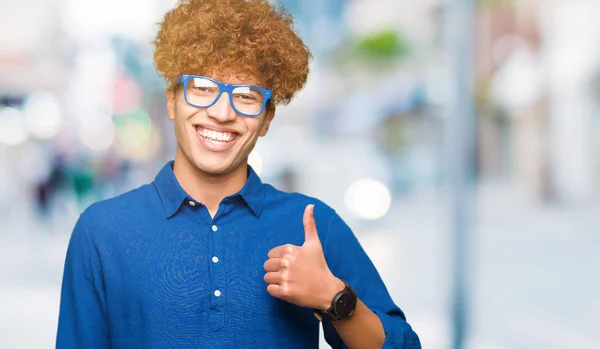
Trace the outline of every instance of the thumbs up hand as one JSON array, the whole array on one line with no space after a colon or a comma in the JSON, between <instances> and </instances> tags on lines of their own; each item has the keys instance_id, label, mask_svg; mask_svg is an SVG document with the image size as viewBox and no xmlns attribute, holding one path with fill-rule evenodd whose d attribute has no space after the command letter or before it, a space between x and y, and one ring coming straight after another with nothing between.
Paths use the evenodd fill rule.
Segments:
<instances>
[{"instance_id":1,"label":"thumbs up hand","mask_svg":"<svg viewBox=\"0 0 600 349\"><path fill-rule=\"evenodd\" d=\"M308 205L304 210L303 222L305 234L305 242L301 247L289 244L273 248L268 254L269 259L264 264L265 273L264 280L268 284L267 290L270 295L287 301L296 305L324 310L328 309L334 296L345 287L344 283L332 274L326 262L320 240L317 232L314 214L314 205Z\"/></svg>"}]
</instances>

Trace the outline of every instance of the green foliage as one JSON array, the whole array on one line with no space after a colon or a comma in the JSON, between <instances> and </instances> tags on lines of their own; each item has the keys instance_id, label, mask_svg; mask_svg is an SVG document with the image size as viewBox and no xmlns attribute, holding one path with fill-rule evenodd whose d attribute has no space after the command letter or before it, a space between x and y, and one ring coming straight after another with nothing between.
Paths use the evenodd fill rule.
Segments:
<instances>
[{"instance_id":1,"label":"green foliage","mask_svg":"<svg viewBox=\"0 0 600 349\"><path fill-rule=\"evenodd\" d=\"M365 37L358 40L355 51L358 57L369 59L380 60L396 59L404 55L408 50L406 40L400 36L398 32L394 30L385 30Z\"/></svg>"},{"instance_id":2,"label":"green foliage","mask_svg":"<svg viewBox=\"0 0 600 349\"><path fill-rule=\"evenodd\" d=\"M397 30L391 29L385 29L366 36L349 39L333 53L332 58L335 69L341 70L356 69L356 67L366 68L370 67L379 71L383 71L390 67L392 67L409 54L409 45L407 40Z\"/></svg>"}]
</instances>

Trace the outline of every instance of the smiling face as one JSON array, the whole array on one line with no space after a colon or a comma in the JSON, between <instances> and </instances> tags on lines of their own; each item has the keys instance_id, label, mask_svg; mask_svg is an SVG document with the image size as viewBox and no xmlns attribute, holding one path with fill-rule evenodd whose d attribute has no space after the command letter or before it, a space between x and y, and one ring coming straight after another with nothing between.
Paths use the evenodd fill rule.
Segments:
<instances>
[{"instance_id":1,"label":"smiling face","mask_svg":"<svg viewBox=\"0 0 600 349\"><path fill-rule=\"evenodd\" d=\"M167 112L169 119L174 121L175 132L178 143L176 158L177 165L185 167L187 172L194 172L210 176L223 176L238 171L245 171L249 154L256 144L258 137L266 135L275 112L274 106L267 106L259 116L250 117L237 114L231 106L228 93L223 93L215 104L207 108L199 108L190 105L185 101L183 87L180 83L177 87L167 89ZM255 79L230 76L226 79L210 76L228 84L239 84L258 85Z\"/></svg>"}]
</instances>

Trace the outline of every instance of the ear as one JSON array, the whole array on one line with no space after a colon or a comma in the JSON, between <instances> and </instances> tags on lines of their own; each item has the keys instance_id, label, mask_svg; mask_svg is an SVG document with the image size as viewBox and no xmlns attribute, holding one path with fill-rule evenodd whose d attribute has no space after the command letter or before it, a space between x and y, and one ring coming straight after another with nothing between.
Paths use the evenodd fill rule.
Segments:
<instances>
[{"instance_id":1,"label":"ear","mask_svg":"<svg viewBox=\"0 0 600 349\"><path fill-rule=\"evenodd\" d=\"M169 86L166 91L166 97L167 105L166 107L167 111L167 115L170 120L174 120L175 118L176 95L175 87L173 86Z\"/></svg>"},{"instance_id":2,"label":"ear","mask_svg":"<svg viewBox=\"0 0 600 349\"><path fill-rule=\"evenodd\" d=\"M268 133L269 127L275 115L276 106L272 103L268 103L265 114L262 126L260 132L259 136L263 137Z\"/></svg>"}]
</instances>

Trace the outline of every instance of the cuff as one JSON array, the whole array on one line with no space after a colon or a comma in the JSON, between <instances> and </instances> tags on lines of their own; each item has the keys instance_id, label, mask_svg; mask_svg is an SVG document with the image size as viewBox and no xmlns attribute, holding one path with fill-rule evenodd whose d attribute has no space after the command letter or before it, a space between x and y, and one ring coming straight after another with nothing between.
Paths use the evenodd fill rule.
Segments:
<instances>
[{"instance_id":1,"label":"cuff","mask_svg":"<svg viewBox=\"0 0 600 349\"><path fill-rule=\"evenodd\" d=\"M397 316L391 316L388 314L373 310L373 311L379 318L383 327L385 335L385 340L382 349L422 349L419 338L408 323L399 315Z\"/></svg>"}]
</instances>

